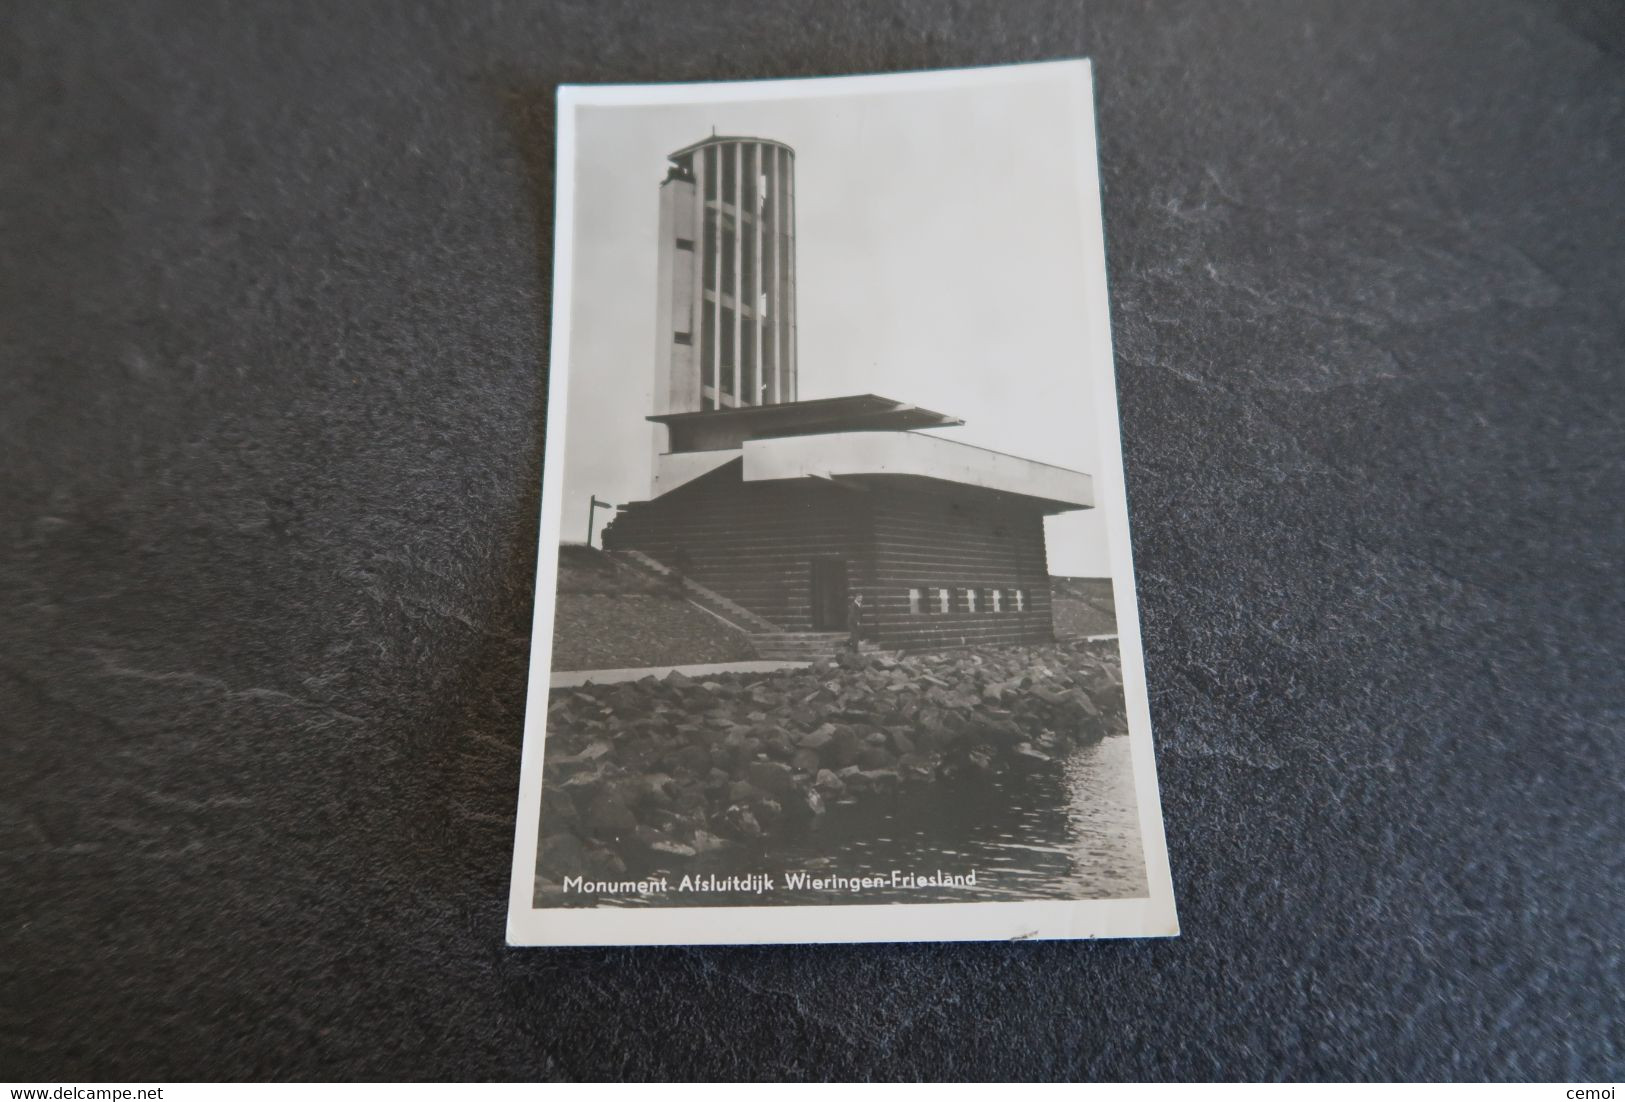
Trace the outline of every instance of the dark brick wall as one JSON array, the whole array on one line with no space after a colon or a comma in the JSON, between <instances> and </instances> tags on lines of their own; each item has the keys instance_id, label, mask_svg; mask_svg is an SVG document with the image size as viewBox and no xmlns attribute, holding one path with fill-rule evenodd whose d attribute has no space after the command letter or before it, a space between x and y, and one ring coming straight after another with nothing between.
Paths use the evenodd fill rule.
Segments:
<instances>
[{"instance_id":1,"label":"dark brick wall","mask_svg":"<svg viewBox=\"0 0 1625 1102\"><path fill-rule=\"evenodd\" d=\"M657 499L630 505L603 531L603 544L606 550L639 550L790 631L811 631L811 560L821 555L846 559L850 579L858 581L867 547L867 494L822 482L744 483L741 461L735 461Z\"/></svg>"},{"instance_id":2,"label":"dark brick wall","mask_svg":"<svg viewBox=\"0 0 1625 1102\"><path fill-rule=\"evenodd\" d=\"M1042 642L1053 639L1049 582L1042 515L1035 509L982 493L942 496L902 491L876 491L872 503L874 558L867 589L876 611L875 637L886 645L922 648L994 643ZM952 599L949 614L910 612L909 588L949 587ZM992 613L986 590L997 587L1004 592L1004 610ZM963 590L978 589L977 612L968 611ZM1019 587L1025 595L1025 610L1015 612L1012 591Z\"/></svg>"},{"instance_id":3,"label":"dark brick wall","mask_svg":"<svg viewBox=\"0 0 1625 1102\"><path fill-rule=\"evenodd\" d=\"M639 549L790 631L812 631L811 580L813 558L831 556L846 560L850 587L864 594L869 607L864 636L886 646L918 648L1047 641L1054 638L1042 514L1004 498L980 493L946 496L902 490L863 491L815 481L745 483L737 461L657 499L628 506L603 533L606 550ZM953 591L950 613L911 612L909 590L937 586ZM987 590L1003 591L1003 610L992 612ZM978 590L978 611L968 611L963 590ZM1012 590L1023 590L1024 609L1016 612Z\"/></svg>"}]
</instances>

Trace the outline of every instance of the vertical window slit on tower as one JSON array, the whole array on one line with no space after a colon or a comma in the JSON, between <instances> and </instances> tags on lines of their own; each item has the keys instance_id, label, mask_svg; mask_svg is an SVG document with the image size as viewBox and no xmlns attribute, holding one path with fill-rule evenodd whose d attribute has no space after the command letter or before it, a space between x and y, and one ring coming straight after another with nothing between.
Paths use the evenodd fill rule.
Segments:
<instances>
[{"instance_id":1,"label":"vertical window slit on tower","mask_svg":"<svg viewBox=\"0 0 1625 1102\"><path fill-rule=\"evenodd\" d=\"M753 213L751 246L751 276L748 303L753 315L752 320L749 399L752 404L762 405L767 399L763 392L761 349L762 317L760 311L762 256L762 225L760 215L761 195L760 191L762 147L761 143L752 143L753 155L751 177L753 191L751 207Z\"/></svg>"},{"instance_id":2,"label":"vertical window slit on tower","mask_svg":"<svg viewBox=\"0 0 1625 1102\"><path fill-rule=\"evenodd\" d=\"M706 171L706 157L703 148L691 155L688 162L695 175L693 225L691 232L695 235L698 247L693 251L691 274L690 333L698 346L691 362L702 409L714 408L714 393L707 395L705 385L709 351L704 338L705 325L710 316L705 297L705 288L708 275L706 265L707 247L710 220L705 198L705 190L709 175Z\"/></svg>"},{"instance_id":3,"label":"vertical window slit on tower","mask_svg":"<svg viewBox=\"0 0 1625 1102\"><path fill-rule=\"evenodd\" d=\"M736 393L734 385L735 375L735 312L730 306L723 306L721 310L720 356L721 370L720 392L731 397Z\"/></svg>"},{"instance_id":4,"label":"vertical window slit on tower","mask_svg":"<svg viewBox=\"0 0 1625 1102\"><path fill-rule=\"evenodd\" d=\"M786 248L784 287L784 333L786 350L784 358L787 389L785 400L793 403L797 397L797 363L795 269L796 255L795 232L795 199L793 165L793 156L787 153L784 177L784 216L786 224L785 240Z\"/></svg>"},{"instance_id":5,"label":"vertical window slit on tower","mask_svg":"<svg viewBox=\"0 0 1625 1102\"><path fill-rule=\"evenodd\" d=\"M707 210L713 226L709 254L712 277L713 298L710 307L713 334L707 364L712 393L720 407L721 401L721 302L721 209ZM713 147L707 152L711 180L710 191L713 196L720 192L721 167L721 147Z\"/></svg>"},{"instance_id":6,"label":"vertical window slit on tower","mask_svg":"<svg viewBox=\"0 0 1625 1102\"><path fill-rule=\"evenodd\" d=\"M732 273L731 288L735 294L736 307L733 312L733 383L732 392L737 405L745 400L742 385L742 365L738 356L742 323L741 311L736 306L740 298L741 276L743 269L743 251L744 228L738 213L740 209L738 199L742 188L743 172L743 144L731 142L727 147L731 169L732 196L735 203L734 212L731 218L733 225L733 245L730 258Z\"/></svg>"},{"instance_id":7,"label":"vertical window slit on tower","mask_svg":"<svg viewBox=\"0 0 1625 1102\"><path fill-rule=\"evenodd\" d=\"M777 305L780 300L779 259L782 252L779 236L780 209L779 192L779 182L782 178L781 158L782 150L776 146L772 148L770 196L766 213L770 231L769 238L772 257L771 293L769 297L771 306L766 312L773 320L771 325L772 331L770 362L772 374L772 401L781 403L784 399L779 367L780 363L777 314Z\"/></svg>"}]
</instances>

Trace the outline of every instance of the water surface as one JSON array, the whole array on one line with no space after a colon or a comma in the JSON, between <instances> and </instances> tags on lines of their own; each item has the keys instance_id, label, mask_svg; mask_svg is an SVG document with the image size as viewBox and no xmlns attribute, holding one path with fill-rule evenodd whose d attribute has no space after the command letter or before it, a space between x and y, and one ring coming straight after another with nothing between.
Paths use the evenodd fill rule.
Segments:
<instances>
[{"instance_id":1,"label":"water surface","mask_svg":"<svg viewBox=\"0 0 1625 1102\"><path fill-rule=\"evenodd\" d=\"M580 905L677 905L851 904L1046 899L1072 900L1145 897L1147 888L1128 737L1114 736L1075 751L1061 761L985 776L974 776L901 790L895 797L869 797L851 804L835 804L808 828L777 835L766 843L738 847L693 859L656 859L628 869L628 878L666 875L674 888L685 873L723 877L765 873L778 884L775 892L672 892L646 897L576 897ZM959 876L975 871L975 887L871 888L860 891L785 890L785 874L802 870L819 877L891 877L894 871L927 875L939 872Z\"/></svg>"}]
</instances>

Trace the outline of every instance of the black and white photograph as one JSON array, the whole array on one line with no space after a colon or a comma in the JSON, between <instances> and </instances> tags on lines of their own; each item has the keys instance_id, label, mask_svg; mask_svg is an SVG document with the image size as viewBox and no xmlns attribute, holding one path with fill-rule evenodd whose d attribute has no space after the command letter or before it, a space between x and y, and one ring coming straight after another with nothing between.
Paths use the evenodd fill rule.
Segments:
<instances>
[{"instance_id":1,"label":"black and white photograph","mask_svg":"<svg viewBox=\"0 0 1625 1102\"><path fill-rule=\"evenodd\" d=\"M975 71L678 88L562 89L554 367L525 765L541 769L519 819L512 940L684 939L816 940L1175 933L1150 748L1122 492L1095 176L1089 67L1083 60ZM754 908L749 918L716 919L715 908Z\"/></svg>"},{"instance_id":2,"label":"black and white photograph","mask_svg":"<svg viewBox=\"0 0 1625 1102\"><path fill-rule=\"evenodd\" d=\"M1617 0L847 0L416 0L382 3L17 0L0 7L0 1102L189 1102L251 1093L536 1094L528 1085L727 1084L1086 1083L1106 1099L1277 1083L1462 1095L1484 1081L1544 1102L1616 1102L1625 1068L1625 509L1625 4Z\"/></svg>"}]
</instances>

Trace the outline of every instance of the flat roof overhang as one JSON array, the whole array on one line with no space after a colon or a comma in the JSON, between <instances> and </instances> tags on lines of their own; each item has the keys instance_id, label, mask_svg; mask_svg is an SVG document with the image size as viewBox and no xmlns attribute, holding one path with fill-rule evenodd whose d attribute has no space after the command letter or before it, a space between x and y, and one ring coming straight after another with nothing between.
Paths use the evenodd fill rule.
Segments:
<instances>
[{"instance_id":1,"label":"flat roof overhang","mask_svg":"<svg viewBox=\"0 0 1625 1102\"><path fill-rule=\"evenodd\" d=\"M745 442L762 438L951 427L965 423L958 418L871 394L785 403L655 415L646 418L669 428L670 452L707 451L739 447Z\"/></svg>"},{"instance_id":2,"label":"flat roof overhang","mask_svg":"<svg viewBox=\"0 0 1625 1102\"><path fill-rule=\"evenodd\" d=\"M1047 515L1094 507L1092 477L1085 473L915 432L852 432L752 440L743 445L743 478L746 482L812 478L854 483L936 484L942 490L966 487L1027 500Z\"/></svg>"}]
</instances>

